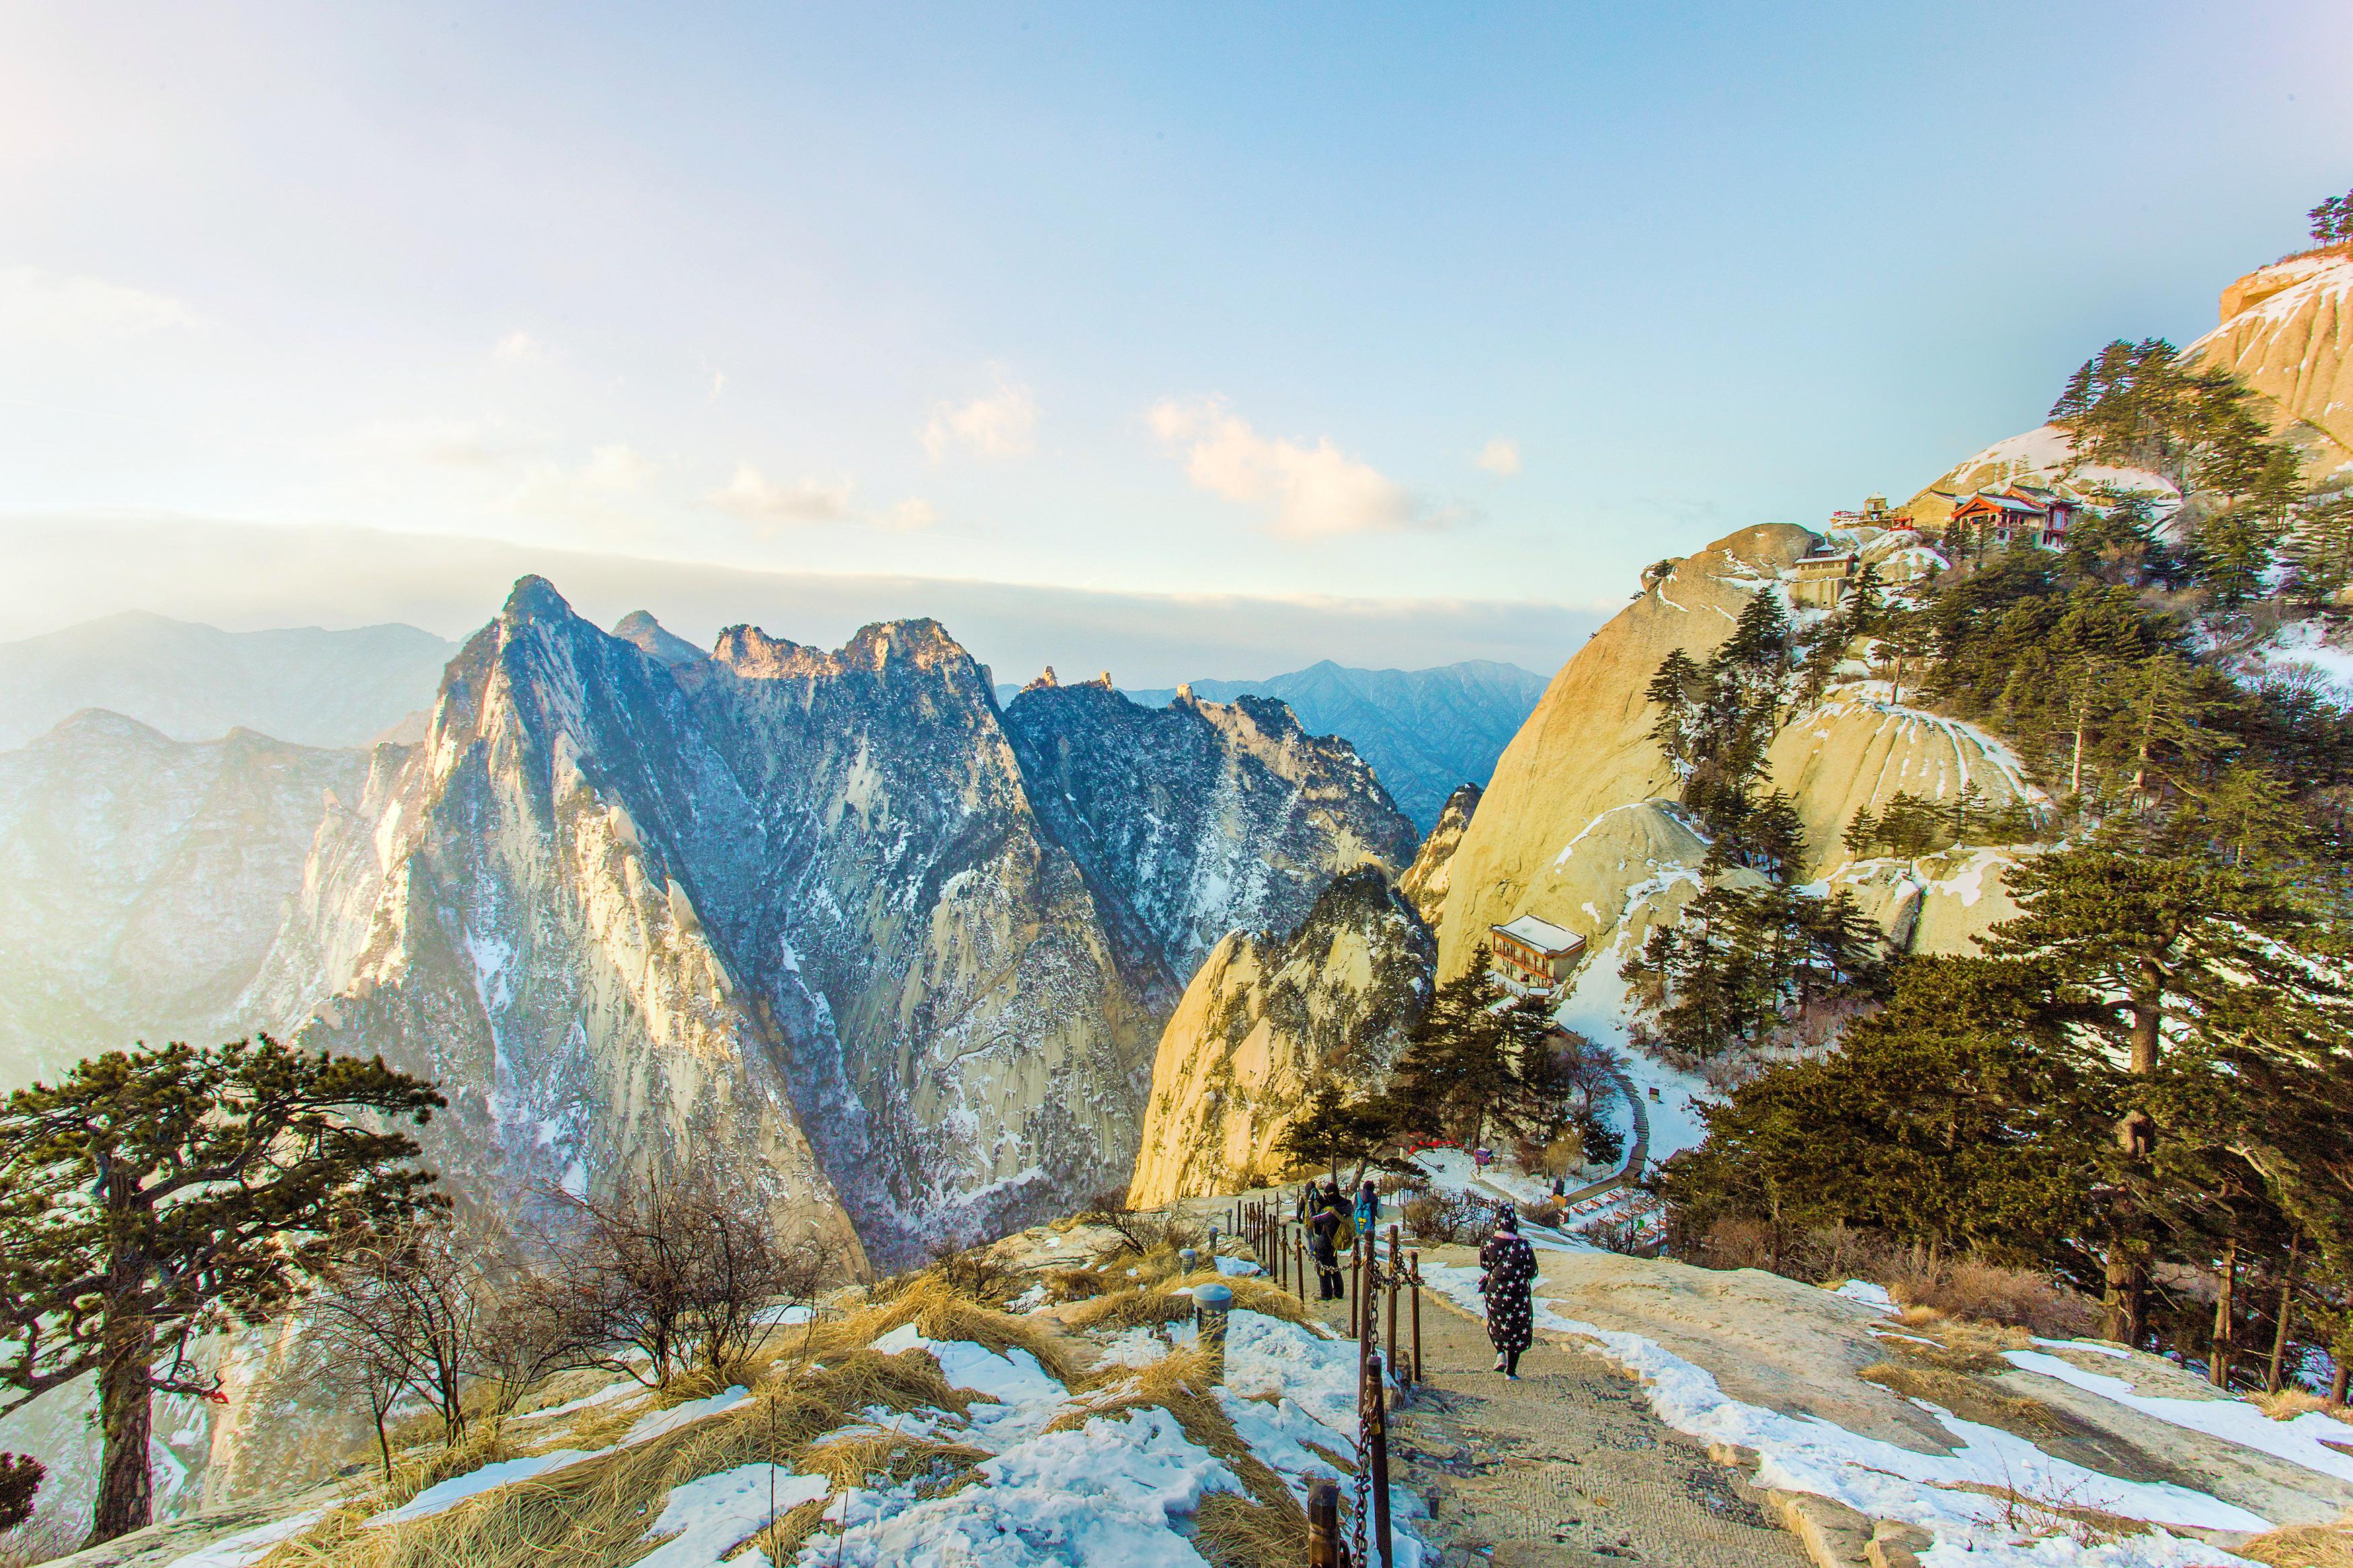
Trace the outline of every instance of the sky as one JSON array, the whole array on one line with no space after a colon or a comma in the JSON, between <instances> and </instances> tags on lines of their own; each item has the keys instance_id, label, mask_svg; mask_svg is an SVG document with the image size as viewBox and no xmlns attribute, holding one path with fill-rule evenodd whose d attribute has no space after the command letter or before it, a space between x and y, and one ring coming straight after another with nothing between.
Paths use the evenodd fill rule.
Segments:
<instances>
[{"instance_id":1,"label":"sky","mask_svg":"<svg viewBox=\"0 0 2353 1568\"><path fill-rule=\"evenodd\" d=\"M1641 565L1759 521L1815 523L1876 489L1904 498L1973 450L2036 423L2068 369L2113 336L2195 338L2229 279L2301 244L2306 208L2353 184L2353 5L2262 5L703 6L0 4L0 638L133 606L238 626L406 619L456 636L491 614L512 569L542 570L600 614L637 596L696 640L737 619L805 640L839 640L859 615L932 613L999 664L1066 642L1065 668L1115 667L1124 684L1271 673L1325 656L1401 665L1492 656L1549 670L1635 590Z\"/></svg>"}]
</instances>

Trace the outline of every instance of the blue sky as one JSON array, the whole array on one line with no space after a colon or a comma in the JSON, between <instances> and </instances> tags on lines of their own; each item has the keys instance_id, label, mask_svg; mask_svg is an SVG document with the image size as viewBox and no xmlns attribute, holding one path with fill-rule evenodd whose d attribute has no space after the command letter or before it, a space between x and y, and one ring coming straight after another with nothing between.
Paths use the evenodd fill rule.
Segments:
<instances>
[{"instance_id":1,"label":"blue sky","mask_svg":"<svg viewBox=\"0 0 2353 1568\"><path fill-rule=\"evenodd\" d=\"M383 611L365 572L276 565L248 523L413 532L419 561L458 536L533 550L795 573L940 577L1139 595L1263 596L1277 621L1300 605L1378 604L1400 628L1400 660L1433 661L1482 614L1533 627L1523 662L1556 662L1652 561L1757 521L1810 521L1876 488L1904 496L1969 451L2035 423L2065 371L2109 336L2200 333L2223 282L2299 243L2305 207L2353 181L2353 6L2210 5L687 7L0 5L0 523L42 539L44 573L0 593L0 636L127 603L204 618L350 623ZM174 578L116 573L123 520L227 542ZM1137 668L1138 682L1261 671L1209 629L1189 667ZM494 591L468 578L442 607L402 608L452 632L489 612ZM1115 626L1071 653L1079 668L1121 656Z\"/></svg>"}]
</instances>

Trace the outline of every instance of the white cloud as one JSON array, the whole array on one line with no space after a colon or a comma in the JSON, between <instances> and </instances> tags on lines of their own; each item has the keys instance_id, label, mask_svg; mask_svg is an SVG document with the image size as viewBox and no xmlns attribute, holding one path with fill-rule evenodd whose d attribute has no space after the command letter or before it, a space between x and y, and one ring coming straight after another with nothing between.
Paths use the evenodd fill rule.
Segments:
<instances>
[{"instance_id":1,"label":"white cloud","mask_svg":"<svg viewBox=\"0 0 2353 1568\"><path fill-rule=\"evenodd\" d=\"M633 490L652 477L656 470L653 464L627 445L610 445L596 448L579 476L583 482L596 489L610 490Z\"/></svg>"},{"instance_id":2,"label":"white cloud","mask_svg":"<svg viewBox=\"0 0 2353 1568\"><path fill-rule=\"evenodd\" d=\"M1513 438L1499 436L1489 440L1473 460L1478 468L1502 477L1513 477L1520 473L1522 463L1519 444Z\"/></svg>"},{"instance_id":3,"label":"white cloud","mask_svg":"<svg viewBox=\"0 0 2353 1568\"><path fill-rule=\"evenodd\" d=\"M939 520L936 509L926 499L912 496L897 505L881 520L881 526L896 531L915 531L930 528Z\"/></svg>"},{"instance_id":4,"label":"white cloud","mask_svg":"<svg viewBox=\"0 0 2353 1568\"><path fill-rule=\"evenodd\" d=\"M349 446L363 456L420 462L437 467L461 468L489 468L527 455L539 446L494 419L424 417L375 421L358 428L346 439Z\"/></svg>"},{"instance_id":5,"label":"white cloud","mask_svg":"<svg viewBox=\"0 0 2353 1568\"><path fill-rule=\"evenodd\" d=\"M1270 526L1275 533L1303 539L1443 526L1460 519L1456 512L1431 510L1395 480L1340 450L1325 437L1310 447L1287 439L1262 437L1217 398L1164 401L1149 410L1148 422L1163 441L1184 448L1188 477L1197 487L1231 501L1271 508Z\"/></svg>"},{"instance_id":6,"label":"white cloud","mask_svg":"<svg viewBox=\"0 0 2353 1568\"><path fill-rule=\"evenodd\" d=\"M1026 384L1008 381L998 373L997 390L961 405L938 404L920 439L932 461L942 461L953 446L961 446L981 458L997 460L1027 457L1032 454L1039 411L1034 395Z\"/></svg>"},{"instance_id":7,"label":"white cloud","mask_svg":"<svg viewBox=\"0 0 2353 1568\"><path fill-rule=\"evenodd\" d=\"M89 277L59 274L27 266L0 268L0 333L79 340L114 339L204 325L202 319L175 299Z\"/></svg>"},{"instance_id":8,"label":"white cloud","mask_svg":"<svg viewBox=\"0 0 2353 1568\"><path fill-rule=\"evenodd\" d=\"M729 486L708 496L709 503L759 527L771 529L788 524L812 524L851 520L855 481L845 479L831 484L807 479L791 485L772 481L749 462L739 462Z\"/></svg>"},{"instance_id":9,"label":"white cloud","mask_svg":"<svg viewBox=\"0 0 2353 1568\"><path fill-rule=\"evenodd\" d=\"M511 331L500 339L492 350L492 356L500 361L524 362L538 359L543 352L540 342L525 331L518 330Z\"/></svg>"},{"instance_id":10,"label":"white cloud","mask_svg":"<svg viewBox=\"0 0 2353 1568\"><path fill-rule=\"evenodd\" d=\"M829 483L807 478L791 485L771 480L751 463L739 461L730 484L704 498L709 504L736 516L764 533L772 533L786 526L844 523L895 531L915 531L930 528L939 520L935 507L923 497L909 497L880 514L871 514L856 506L856 480L847 477Z\"/></svg>"}]
</instances>

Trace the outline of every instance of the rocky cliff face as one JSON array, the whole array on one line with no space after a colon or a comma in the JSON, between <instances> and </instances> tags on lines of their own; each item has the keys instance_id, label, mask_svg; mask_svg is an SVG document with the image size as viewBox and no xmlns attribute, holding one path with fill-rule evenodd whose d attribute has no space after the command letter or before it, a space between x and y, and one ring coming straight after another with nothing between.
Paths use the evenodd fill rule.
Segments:
<instances>
[{"instance_id":1,"label":"rocky cliff face","mask_svg":"<svg viewBox=\"0 0 2353 1568\"><path fill-rule=\"evenodd\" d=\"M1366 867L1333 880L1291 933L1234 932L1221 940L1198 972L1160 1039L1130 1200L1140 1206L1157 1206L1181 1196L1231 1190L1282 1163L1272 1150L1315 1081L1328 1074L1358 1085L1382 1082L1429 999L1436 944L1406 900L1377 868Z\"/></svg>"},{"instance_id":2,"label":"rocky cliff face","mask_svg":"<svg viewBox=\"0 0 2353 1568\"><path fill-rule=\"evenodd\" d=\"M1140 968L1159 967L1168 1003L1219 939L1234 929L1288 930L1299 923L1330 878L1359 865L1377 865L1393 877L1411 861L1418 836L1366 764L1344 740L1310 736L1283 703L1249 696L1223 705L1182 694L1165 709L1142 708L1102 681L1065 687L1042 679L1021 691L1005 710L1005 723L1032 785L1039 811L1056 838L1069 847L1108 912L1122 950Z\"/></svg>"},{"instance_id":3,"label":"rocky cliff face","mask_svg":"<svg viewBox=\"0 0 2353 1568\"><path fill-rule=\"evenodd\" d=\"M1534 707L1546 684L1542 677L1514 665L1479 659L1412 671L1351 668L1327 660L1300 670L1257 680L1198 680L1190 685L1195 696L1223 702L1248 695L1277 698L1289 705L1310 733L1342 736L1370 764L1402 811L1424 832L1434 828L1452 791L1466 781L1484 788L1503 750ZM1166 705L1175 692L1136 690L1128 695L1147 708Z\"/></svg>"},{"instance_id":4,"label":"rocky cliff face","mask_svg":"<svg viewBox=\"0 0 2353 1568\"><path fill-rule=\"evenodd\" d=\"M1451 880L1451 859L1483 794L1476 784L1463 784L1451 794L1399 883L1400 889L1425 923L1436 931Z\"/></svg>"},{"instance_id":5,"label":"rocky cliff face","mask_svg":"<svg viewBox=\"0 0 2353 1568\"><path fill-rule=\"evenodd\" d=\"M2274 430L2305 451L2307 473L2320 476L2353 460L2353 245L2341 245L2260 268L2236 280L2221 293L2219 326L2191 346L2191 354L2229 370L2268 400Z\"/></svg>"},{"instance_id":6,"label":"rocky cliff face","mask_svg":"<svg viewBox=\"0 0 2353 1568\"><path fill-rule=\"evenodd\" d=\"M307 850L322 815L358 796L366 773L363 752L293 746L241 730L218 740L184 743L113 712L89 710L0 760L0 1089L57 1074L84 1056L144 1040L215 1040L254 1028L233 1006L267 952L289 900L300 890Z\"/></svg>"},{"instance_id":7,"label":"rocky cliff face","mask_svg":"<svg viewBox=\"0 0 2353 1568\"><path fill-rule=\"evenodd\" d=\"M1812 538L1805 530L1778 525L1730 535L1657 577L1565 667L1504 757L1451 858L1439 926L1441 975L1462 972L1490 926L1531 912L1588 937L1595 947L1585 971L1609 976L1649 925L1672 916L1697 888L1706 847L1675 805L1676 781L1649 736L1645 686L1667 654L1679 647L1699 658L1714 652L1754 595L1769 590ZM1975 784L1990 807L2029 787L1998 742L1969 727L1847 690L1785 724L1767 753L1769 782L1795 795L1817 879L1836 874L1847 862L1841 837L1859 809L1880 810L1898 790L1941 800ZM1900 924L1933 951L1959 951L2006 909L2006 900L1954 895L1940 902L1925 890L1940 876L1905 873L1912 891L1865 901L1893 931Z\"/></svg>"},{"instance_id":8,"label":"rocky cliff face","mask_svg":"<svg viewBox=\"0 0 2353 1568\"><path fill-rule=\"evenodd\" d=\"M733 628L710 659L672 666L580 620L546 584L529 579L452 665L426 743L373 780L364 809L322 834L297 919L252 994L257 1011L311 1010L311 1037L431 1073L453 1100L437 1154L463 1157L478 1190L599 1181L625 1168L724 1158L762 1172L780 1218L903 1256L921 1236L993 1228L1126 1169L1151 1024L1103 940L1092 900L1070 857L1043 837L976 666L932 622L872 626L834 654Z\"/></svg>"},{"instance_id":9,"label":"rocky cliff face","mask_svg":"<svg viewBox=\"0 0 2353 1568\"><path fill-rule=\"evenodd\" d=\"M422 743L376 748L364 781L321 827L283 929L244 1001L250 1016L300 1020L313 1043L373 1053L435 1078L452 1100L430 1154L473 1195L502 1202L536 1184L592 1184L627 1169L723 1158L762 1173L779 1223L857 1239L879 1258L906 1258L934 1237L994 1234L1130 1174L1154 1040L1201 953L1236 925L1295 924L1333 876L1356 863L1401 864L1412 834L1345 743L1308 739L1279 703L1146 713L1099 686L1022 700L1026 724L1002 719L983 671L934 622L872 626L833 652L735 627L690 658L647 616L612 637L580 619L547 584L529 578L451 665Z\"/></svg>"}]
</instances>

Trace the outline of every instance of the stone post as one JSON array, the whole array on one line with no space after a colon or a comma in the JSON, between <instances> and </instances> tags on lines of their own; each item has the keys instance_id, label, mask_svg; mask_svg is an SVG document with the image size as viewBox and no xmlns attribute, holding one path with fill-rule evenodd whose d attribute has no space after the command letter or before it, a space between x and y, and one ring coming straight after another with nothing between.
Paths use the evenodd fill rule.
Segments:
<instances>
[{"instance_id":1,"label":"stone post","mask_svg":"<svg viewBox=\"0 0 2353 1568\"><path fill-rule=\"evenodd\" d=\"M1194 1289L1198 1345L1208 1359L1212 1381L1223 1381L1225 1370L1225 1349L1229 1319L1233 1300L1232 1289L1221 1282L1212 1281Z\"/></svg>"}]
</instances>

